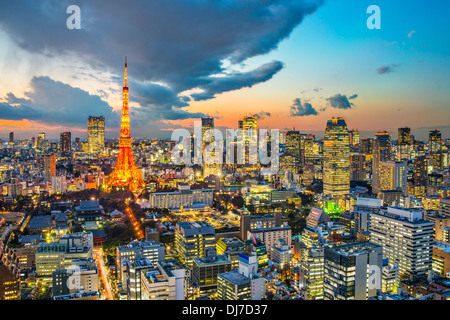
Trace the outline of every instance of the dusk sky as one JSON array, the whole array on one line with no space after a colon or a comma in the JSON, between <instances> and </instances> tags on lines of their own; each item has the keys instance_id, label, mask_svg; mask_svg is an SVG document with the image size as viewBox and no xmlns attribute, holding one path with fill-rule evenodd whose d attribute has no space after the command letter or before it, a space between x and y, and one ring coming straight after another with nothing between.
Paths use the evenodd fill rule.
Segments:
<instances>
[{"instance_id":1,"label":"dusk sky","mask_svg":"<svg viewBox=\"0 0 450 320\"><path fill-rule=\"evenodd\" d=\"M396 140L398 127L410 126L417 139L426 139L430 129L441 129L444 138L450 138L450 23L448 16L450 5L449 1L329 0L256 0L214 1L210 0L120 1L2 0L0 4L0 138L5 139L12 130L18 139L30 138L44 131L49 139L57 138L62 131L72 131L72 137L86 138L87 116L106 116L107 139L118 138L123 80L124 56L128 55L128 82L130 97L132 136L169 138L172 129L183 127L190 128L201 116L213 116L217 127L235 128L242 116L258 116L260 128L292 129L323 136L327 120L332 117L344 117L349 128L359 129L363 138L372 137L375 131L388 130ZM66 25L68 5L78 5L81 10L81 30L69 30ZM381 8L381 30L370 30L365 23L370 15L366 11L371 4Z\"/></svg>"}]
</instances>

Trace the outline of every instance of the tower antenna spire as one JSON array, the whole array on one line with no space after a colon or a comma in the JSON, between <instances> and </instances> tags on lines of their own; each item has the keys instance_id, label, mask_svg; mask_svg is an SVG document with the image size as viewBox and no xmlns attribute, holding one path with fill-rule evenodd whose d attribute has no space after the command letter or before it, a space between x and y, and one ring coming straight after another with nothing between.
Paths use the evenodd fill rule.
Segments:
<instances>
[{"instance_id":1,"label":"tower antenna spire","mask_svg":"<svg viewBox=\"0 0 450 320\"><path fill-rule=\"evenodd\" d=\"M125 68L124 83L124 87L127 87L127 56L125 56Z\"/></svg>"}]
</instances>

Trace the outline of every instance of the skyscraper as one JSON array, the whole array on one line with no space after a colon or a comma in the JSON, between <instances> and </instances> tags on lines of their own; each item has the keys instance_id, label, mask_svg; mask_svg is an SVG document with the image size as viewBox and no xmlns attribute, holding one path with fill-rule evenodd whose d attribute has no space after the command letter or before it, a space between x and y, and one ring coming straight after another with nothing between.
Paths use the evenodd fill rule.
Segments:
<instances>
[{"instance_id":1,"label":"skyscraper","mask_svg":"<svg viewBox=\"0 0 450 320\"><path fill-rule=\"evenodd\" d=\"M301 160L300 139L300 132L298 131L292 130L286 132L286 137L285 144L286 154L290 154L295 160L295 164L296 166L300 165Z\"/></svg>"},{"instance_id":2,"label":"skyscraper","mask_svg":"<svg viewBox=\"0 0 450 320\"><path fill-rule=\"evenodd\" d=\"M349 136L345 119L339 117L328 120L326 128L323 149L323 194L335 197L340 197L349 194L350 190L350 157Z\"/></svg>"},{"instance_id":3,"label":"skyscraper","mask_svg":"<svg viewBox=\"0 0 450 320\"><path fill-rule=\"evenodd\" d=\"M397 159L400 160L405 159L409 159L411 155L413 140L411 134L411 130L408 126L403 128L399 128L398 130L397 151Z\"/></svg>"},{"instance_id":4,"label":"skyscraper","mask_svg":"<svg viewBox=\"0 0 450 320\"><path fill-rule=\"evenodd\" d=\"M63 155L64 154L70 153L71 149L71 132L64 132L60 134L60 151Z\"/></svg>"},{"instance_id":5,"label":"skyscraper","mask_svg":"<svg viewBox=\"0 0 450 320\"><path fill-rule=\"evenodd\" d=\"M351 181L364 181L365 179L365 156L362 154L351 154Z\"/></svg>"},{"instance_id":6,"label":"skyscraper","mask_svg":"<svg viewBox=\"0 0 450 320\"><path fill-rule=\"evenodd\" d=\"M54 155L46 155L44 158L44 174L46 181L50 181L51 179L51 177L56 176L56 159Z\"/></svg>"},{"instance_id":7,"label":"skyscraper","mask_svg":"<svg viewBox=\"0 0 450 320\"><path fill-rule=\"evenodd\" d=\"M390 160L390 153L391 149L390 138L390 134L385 131L376 133L375 138L373 144L372 171L372 182L373 188L372 192L377 195L380 191L380 163L385 162Z\"/></svg>"},{"instance_id":8,"label":"skyscraper","mask_svg":"<svg viewBox=\"0 0 450 320\"><path fill-rule=\"evenodd\" d=\"M40 132L39 134L38 132L36 143L36 147L39 148L44 148L46 145L45 132Z\"/></svg>"},{"instance_id":9,"label":"skyscraper","mask_svg":"<svg viewBox=\"0 0 450 320\"><path fill-rule=\"evenodd\" d=\"M442 142L441 131L436 129L432 131L430 131L429 135L428 144L429 152L436 152L440 151L442 146Z\"/></svg>"},{"instance_id":10,"label":"skyscraper","mask_svg":"<svg viewBox=\"0 0 450 320\"><path fill-rule=\"evenodd\" d=\"M349 138L350 146L354 147L360 144L360 132L358 130L352 129L353 130L349 130Z\"/></svg>"},{"instance_id":11,"label":"skyscraper","mask_svg":"<svg viewBox=\"0 0 450 320\"><path fill-rule=\"evenodd\" d=\"M75 151L80 152L82 149L81 142L79 137L76 137L75 140Z\"/></svg>"},{"instance_id":12,"label":"skyscraper","mask_svg":"<svg viewBox=\"0 0 450 320\"><path fill-rule=\"evenodd\" d=\"M87 129L88 147L89 153L96 154L103 152L104 148L105 136L104 137L105 131L105 118L102 116L98 117L90 116L89 115L87 125Z\"/></svg>"},{"instance_id":13,"label":"skyscraper","mask_svg":"<svg viewBox=\"0 0 450 320\"><path fill-rule=\"evenodd\" d=\"M257 117L244 117L242 122L245 147L245 163L256 166L258 158L257 147L258 140L257 121ZM252 149L255 152L251 152Z\"/></svg>"},{"instance_id":14,"label":"skyscraper","mask_svg":"<svg viewBox=\"0 0 450 320\"><path fill-rule=\"evenodd\" d=\"M10 132L9 135L9 143L12 144L14 143L14 132Z\"/></svg>"},{"instance_id":15,"label":"skyscraper","mask_svg":"<svg viewBox=\"0 0 450 320\"><path fill-rule=\"evenodd\" d=\"M426 156L416 156L414 160L414 175L413 177L415 186L427 186L428 176L427 172L428 170L428 160Z\"/></svg>"},{"instance_id":16,"label":"skyscraper","mask_svg":"<svg viewBox=\"0 0 450 320\"><path fill-rule=\"evenodd\" d=\"M361 153L365 155L366 157L366 161L368 161L372 159L373 153L373 144L374 140L370 138L366 139L362 139L361 142Z\"/></svg>"},{"instance_id":17,"label":"skyscraper","mask_svg":"<svg viewBox=\"0 0 450 320\"><path fill-rule=\"evenodd\" d=\"M212 130L214 130L214 118L210 117L205 117L201 119L202 129L202 142L203 164L203 176L206 177L212 175L220 176L221 172L221 162L224 160L219 158L222 152L212 147L207 147L214 142L214 135ZM209 150L208 153L205 149Z\"/></svg>"},{"instance_id":18,"label":"skyscraper","mask_svg":"<svg viewBox=\"0 0 450 320\"><path fill-rule=\"evenodd\" d=\"M128 101L129 101L129 92L127 84L127 59L125 61L124 84L122 98L123 96L123 101L121 121L121 126L119 142L119 153L113 173L110 175L105 187L105 190L110 191L114 188L117 189L127 189L136 194L140 194L145 188L145 184L141 177L141 172L137 169L132 152L132 139L130 135L130 121Z\"/></svg>"},{"instance_id":19,"label":"skyscraper","mask_svg":"<svg viewBox=\"0 0 450 320\"><path fill-rule=\"evenodd\" d=\"M206 134L208 130L213 130L214 128L214 118L210 117L203 117L202 119L201 117L202 139L202 152L204 148L213 141L213 137L207 136L205 138L205 132Z\"/></svg>"},{"instance_id":20,"label":"skyscraper","mask_svg":"<svg viewBox=\"0 0 450 320\"><path fill-rule=\"evenodd\" d=\"M380 183L379 187L380 191L395 190L401 190L406 196L407 188L407 161L389 161L385 162L380 162Z\"/></svg>"}]
</instances>

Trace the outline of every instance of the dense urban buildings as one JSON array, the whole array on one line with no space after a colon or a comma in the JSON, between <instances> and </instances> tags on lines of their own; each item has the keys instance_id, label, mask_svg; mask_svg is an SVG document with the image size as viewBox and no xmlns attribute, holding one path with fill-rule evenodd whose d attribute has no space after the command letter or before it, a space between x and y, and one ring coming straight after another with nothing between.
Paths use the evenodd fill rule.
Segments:
<instances>
[{"instance_id":1,"label":"dense urban buildings","mask_svg":"<svg viewBox=\"0 0 450 320\"><path fill-rule=\"evenodd\" d=\"M173 145L161 140L132 142L129 136L120 137L118 145L105 144L103 152L89 151L89 143L77 138L73 144L70 132L61 132L59 142L49 141L42 131L32 150L38 152L36 164L21 160L17 166L2 170L2 197L5 204L31 199L23 209L26 214L4 213L0 220L2 264L0 287L1 299L48 298L55 300L215 300L299 300L331 300L435 299L448 299L450 295L446 282L449 277L450 179L447 160L449 146L436 131L431 132L427 148L413 141L411 130L400 128L400 145L395 145L386 131L378 131L373 139L361 139L356 129L348 131L345 118L328 120L324 140L317 141L314 136L295 130L286 131L280 147L283 165L275 177L261 176L246 156L244 166L220 165L220 171L209 170L206 177L203 165L173 166L170 155ZM113 188L116 156L124 159L133 154L137 190L128 179L120 188ZM257 130L257 118L245 116L238 126L244 130ZM214 118L202 118L202 130L214 129ZM120 131L130 130L126 114ZM39 172L34 179L23 179L24 175ZM125 107L128 92L125 82L123 97ZM106 197L129 191L119 199ZM16 138L8 148L23 144ZM35 291L27 290L25 284L35 286ZM436 153L447 154L437 161ZM206 146L214 141L205 138ZM255 141L247 140L247 147ZM423 284L419 291L417 283Z\"/></svg>"},{"instance_id":2,"label":"dense urban buildings","mask_svg":"<svg viewBox=\"0 0 450 320\"><path fill-rule=\"evenodd\" d=\"M170 140L131 138L126 62L122 100L120 138L113 141L105 140L105 118L88 116L87 139L75 137L68 131L61 132L55 142L43 131L35 138L20 140L11 132L1 144L0 157L0 299L109 300L410 300L418 299L450 300L450 176L449 165L450 141L443 138L439 130L430 131L427 141L418 141L410 127L399 128L397 141L386 131L377 131L372 138L364 138L362 132L348 129L346 119L339 117L327 121L323 140L314 134L293 128L281 132L279 144L280 167L272 174L262 174L258 153L249 153L253 146L261 146L257 133L260 116L239 114L237 129L242 129L229 150L214 150L217 139L206 135L214 128L214 117L201 117L201 151L213 149L212 154L234 151L232 158L238 160L238 147L243 147L242 163L175 163L173 153L176 143ZM195 134L190 134L187 139L195 147Z\"/></svg>"}]
</instances>

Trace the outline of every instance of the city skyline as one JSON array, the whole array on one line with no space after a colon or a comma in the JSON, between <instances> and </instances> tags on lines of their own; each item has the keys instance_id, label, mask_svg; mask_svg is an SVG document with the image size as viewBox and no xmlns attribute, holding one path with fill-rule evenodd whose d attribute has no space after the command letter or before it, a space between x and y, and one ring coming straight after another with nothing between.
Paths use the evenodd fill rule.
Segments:
<instances>
[{"instance_id":1,"label":"city skyline","mask_svg":"<svg viewBox=\"0 0 450 320\"><path fill-rule=\"evenodd\" d=\"M422 0L406 4L380 1L382 24L380 30L369 30L366 25L368 2L330 1L293 2L276 5L257 2L248 7L229 1L221 5L188 4L182 0L173 2L171 7L150 2L146 5L151 19L139 13L135 4L130 4L128 13L122 12L118 3L113 1L107 9L95 4L81 2L81 30L67 30L64 3L58 4L51 13L31 3L22 13L12 4L5 5L0 16L1 69L0 86L0 128L6 140L8 132L15 132L16 139L30 138L40 132L46 132L49 139L58 139L59 133L70 131L74 137L85 138L87 116L105 116L105 139L117 139L120 120L120 62L126 54L132 63L130 70L130 105L135 111L130 116L134 137L170 138L172 128L191 128L194 121L204 116L214 117L217 128L236 128L236 122L244 116L256 116L261 127L288 130L295 128L303 133L314 133L318 138L323 137L327 120L332 117L345 117L349 129L359 129L362 138L373 137L377 131L387 130L395 140L398 127L410 126L417 139L426 139L429 130L440 129L445 139L450 133L447 121L449 117L447 84L450 72L446 59L449 47L443 40L448 34L444 11ZM212 41L228 22L242 27L229 30L230 37ZM122 30L125 24L132 30L149 30L148 34L128 34ZM101 20L115 19L114 30L106 30ZM32 29L37 25L50 32L36 35ZM200 19L195 32L190 30L194 18ZM246 25L244 21L251 18L257 29ZM110 39L110 43L95 40L102 36ZM54 17L44 23L44 17L50 14ZM14 11L14 22L7 14ZM192 17L180 14L185 9ZM164 18L171 22L171 31ZM160 33L151 30L165 30Z\"/></svg>"}]
</instances>

